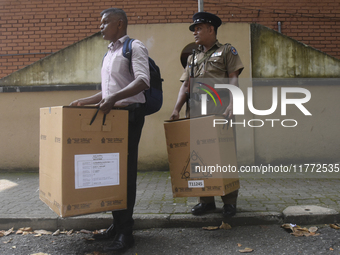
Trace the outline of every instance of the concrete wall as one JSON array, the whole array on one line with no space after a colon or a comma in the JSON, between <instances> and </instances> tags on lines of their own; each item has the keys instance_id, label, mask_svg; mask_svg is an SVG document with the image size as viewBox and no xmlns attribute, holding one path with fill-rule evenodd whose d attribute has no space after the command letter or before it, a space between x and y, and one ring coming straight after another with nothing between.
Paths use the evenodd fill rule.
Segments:
<instances>
[{"instance_id":1,"label":"concrete wall","mask_svg":"<svg viewBox=\"0 0 340 255\"><path fill-rule=\"evenodd\" d=\"M280 98L278 109L269 116L254 116L254 119L295 119L299 124L293 128L282 127L278 121L273 128L269 123L259 128L254 128L255 146L255 162L259 164L264 163L280 163L289 164L299 162L323 162L328 163L340 161L340 135L339 131L340 121L339 115L340 105L339 97L340 89L340 61L326 54L260 25L252 24L252 65L253 77L262 79L253 79L254 93L253 99L256 109L269 109L272 104L272 88L277 87L279 92L277 97L281 97L280 91L282 87L303 87L311 92L311 100L304 105L313 116L305 116L296 106L287 106L287 116L282 116L280 110ZM292 94L289 98L300 98L304 95ZM287 122L287 125L292 125L292 122Z\"/></svg>"},{"instance_id":2,"label":"concrete wall","mask_svg":"<svg viewBox=\"0 0 340 255\"><path fill-rule=\"evenodd\" d=\"M140 145L140 170L161 170L168 169L168 165L163 122L168 119L172 112L180 86L179 78L183 71L180 61L181 53L185 46L193 42L193 35L188 29L189 24L130 25L128 31L131 37L140 39L147 47L150 55L160 67L164 82L163 86L164 92L164 105L160 112L147 117ZM1 144L0 149L0 169L31 168L38 168L39 134L39 108L48 106L67 105L75 99L96 93L96 90L90 91L57 91L0 93L0 110L1 114L0 133ZM102 40L99 33L84 40L14 73L0 80L0 85L3 91L11 89L15 91L29 90L33 86L37 88L53 85L55 89L61 88L65 85L85 86L100 83L100 68L103 56L106 51L108 42ZM250 28L249 24L228 23L221 26L218 35L219 41L223 43L230 42L237 48L245 67L242 77L251 77L250 44ZM242 160L252 163L254 159L254 148L252 132L245 134L246 139L244 143L239 138L239 149ZM241 87L247 88L250 83L243 83Z\"/></svg>"},{"instance_id":3,"label":"concrete wall","mask_svg":"<svg viewBox=\"0 0 340 255\"><path fill-rule=\"evenodd\" d=\"M1 118L0 125L0 142L0 169L3 170L10 169L37 170L38 169L39 161L39 110L41 107L45 107L61 105L66 105L77 97L90 96L94 91L59 91L57 92L34 92L20 93L16 92L10 93L0 93L0 114Z\"/></svg>"}]
</instances>

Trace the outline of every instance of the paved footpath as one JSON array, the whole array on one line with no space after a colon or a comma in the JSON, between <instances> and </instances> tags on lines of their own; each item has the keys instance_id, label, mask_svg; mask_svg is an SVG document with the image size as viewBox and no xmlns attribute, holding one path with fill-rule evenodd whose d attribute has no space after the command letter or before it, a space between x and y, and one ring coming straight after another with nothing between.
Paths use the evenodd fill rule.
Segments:
<instances>
[{"instance_id":1,"label":"paved footpath","mask_svg":"<svg viewBox=\"0 0 340 255\"><path fill-rule=\"evenodd\" d=\"M312 178L308 179L298 178L283 178L279 179L259 178L240 178L241 188L239 194L236 216L230 219L223 219L221 212L222 203L220 198L216 197L217 210L213 213L200 216L191 215L190 210L197 202L197 198L193 197L183 198L173 198L171 188L171 180L168 172L138 172L137 198L134 217L136 229L159 227L196 227L219 224L222 220L232 225L279 224L286 222L301 224L319 224L340 222L339 214L340 210L340 179L334 179ZM96 229L108 227L112 220L110 212L93 214L79 217L60 218L46 205L39 198L39 178L38 173L9 173L0 171L0 230L30 226L34 228L54 230L59 229Z\"/></svg>"}]
</instances>

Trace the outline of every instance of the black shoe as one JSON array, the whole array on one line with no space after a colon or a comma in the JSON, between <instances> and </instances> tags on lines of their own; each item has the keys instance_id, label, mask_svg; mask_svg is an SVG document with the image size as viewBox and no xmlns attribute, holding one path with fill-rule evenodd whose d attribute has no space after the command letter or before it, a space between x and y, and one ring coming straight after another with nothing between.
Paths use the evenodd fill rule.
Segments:
<instances>
[{"instance_id":1,"label":"black shoe","mask_svg":"<svg viewBox=\"0 0 340 255\"><path fill-rule=\"evenodd\" d=\"M216 209L215 203L200 203L196 205L191 209L192 214L195 215L199 215L203 214L208 211L210 211Z\"/></svg>"},{"instance_id":2,"label":"black shoe","mask_svg":"<svg viewBox=\"0 0 340 255\"><path fill-rule=\"evenodd\" d=\"M134 239L132 234L128 235L122 234L117 234L114 239L110 246L106 247L105 250L110 251L122 251L132 247L134 244Z\"/></svg>"},{"instance_id":3,"label":"black shoe","mask_svg":"<svg viewBox=\"0 0 340 255\"><path fill-rule=\"evenodd\" d=\"M91 237L97 240L106 240L111 238L113 239L116 235L116 231L113 224L111 225L110 226L110 227L103 232L96 234L95 234Z\"/></svg>"},{"instance_id":4,"label":"black shoe","mask_svg":"<svg viewBox=\"0 0 340 255\"><path fill-rule=\"evenodd\" d=\"M234 204L225 204L223 207L223 216L226 217L230 217L235 215L236 213L236 205Z\"/></svg>"}]
</instances>

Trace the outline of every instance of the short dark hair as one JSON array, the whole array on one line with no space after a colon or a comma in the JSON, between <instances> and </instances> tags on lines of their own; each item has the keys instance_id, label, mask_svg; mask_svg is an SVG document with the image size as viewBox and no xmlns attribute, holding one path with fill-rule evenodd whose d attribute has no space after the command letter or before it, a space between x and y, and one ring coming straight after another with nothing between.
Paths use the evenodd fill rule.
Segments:
<instances>
[{"instance_id":1,"label":"short dark hair","mask_svg":"<svg viewBox=\"0 0 340 255\"><path fill-rule=\"evenodd\" d=\"M119 18L121 18L126 24L127 26L128 22L127 16L124 10L119 8L110 8L105 10L104 10L100 13L101 17L105 14L111 14L119 16Z\"/></svg>"},{"instance_id":2,"label":"short dark hair","mask_svg":"<svg viewBox=\"0 0 340 255\"><path fill-rule=\"evenodd\" d=\"M211 26L214 28L214 31L217 36L217 31L218 27L210 23L203 23Z\"/></svg>"},{"instance_id":3,"label":"short dark hair","mask_svg":"<svg viewBox=\"0 0 340 255\"><path fill-rule=\"evenodd\" d=\"M216 35L217 35L217 31L218 27L214 26L214 30Z\"/></svg>"},{"instance_id":4,"label":"short dark hair","mask_svg":"<svg viewBox=\"0 0 340 255\"><path fill-rule=\"evenodd\" d=\"M217 35L217 29L219 28L209 23L203 23L209 26L212 26L214 29L215 35Z\"/></svg>"}]
</instances>

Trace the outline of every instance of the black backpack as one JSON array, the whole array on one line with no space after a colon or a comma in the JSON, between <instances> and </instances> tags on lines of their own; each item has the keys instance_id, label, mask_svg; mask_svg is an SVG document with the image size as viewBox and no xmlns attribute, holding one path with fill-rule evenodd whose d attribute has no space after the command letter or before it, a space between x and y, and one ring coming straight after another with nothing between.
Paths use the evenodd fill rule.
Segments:
<instances>
[{"instance_id":1,"label":"black backpack","mask_svg":"<svg viewBox=\"0 0 340 255\"><path fill-rule=\"evenodd\" d=\"M144 92L146 99L146 113L144 114L148 115L152 114L160 110L162 106L163 100L162 84L163 80L161 77L160 70L159 68L154 61L149 57L150 80L150 88ZM131 73L131 66L132 46L132 42L135 40L130 38L126 40L125 39L123 46L123 56L125 57L129 60L130 66L129 64L130 71Z\"/></svg>"}]
</instances>

